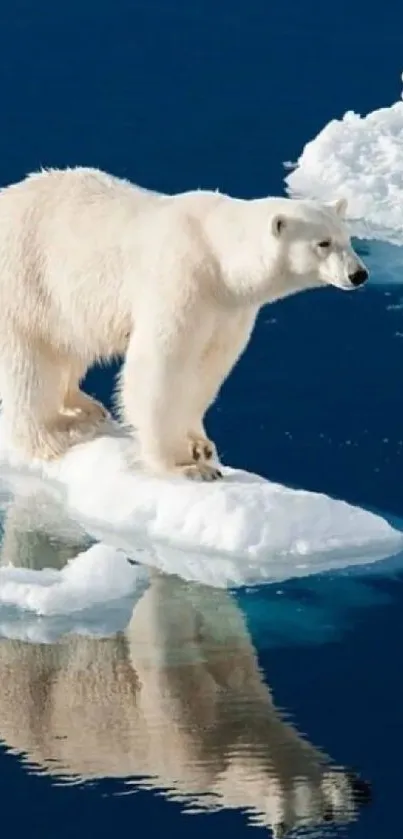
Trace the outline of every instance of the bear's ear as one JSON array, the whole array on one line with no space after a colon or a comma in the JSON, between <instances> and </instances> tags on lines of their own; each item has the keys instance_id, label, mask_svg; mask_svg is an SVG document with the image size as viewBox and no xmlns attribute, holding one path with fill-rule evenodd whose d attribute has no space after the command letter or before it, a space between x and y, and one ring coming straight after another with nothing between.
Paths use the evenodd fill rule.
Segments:
<instances>
[{"instance_id":1,"label":"bear's ear","mask_svg":"<svg viewBox=\"0 0 403 839\"><path fill-rule=\"evenodd\" d=\"M348 202L346 198L341 197L335 201L330 204L331 207L334 211L340 218L344 218L347 210Z\"/></svg>"},{"instance_id":2,"label":"bear's ear","mask_svg":"<svg viewBox=\"0 0 403 839\"><path fill-rule=\"evenodd\" d=\"M286 225L286 220L284 216L280 215L277 215L273 217L271 224L272 230L273 235L278 238L281 236L285 229Z\"/></svg>"}]
</instances>

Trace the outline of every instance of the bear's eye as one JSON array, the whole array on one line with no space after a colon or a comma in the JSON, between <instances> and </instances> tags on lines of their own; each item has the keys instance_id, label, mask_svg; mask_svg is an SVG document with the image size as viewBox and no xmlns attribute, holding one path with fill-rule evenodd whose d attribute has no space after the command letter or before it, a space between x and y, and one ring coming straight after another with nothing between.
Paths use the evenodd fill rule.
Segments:
<instances>
[{"instance_id":1,"label":"bear's eye","mask_svg":"<svg viewBox=\"0 0 403 839\"><path fill-rule=\"evenodd\" d=\"M323 240L318 243L318 247L321 249L329 249L331 246L331 241L330 239L326 239L324 240Z\"/></svg>"}]
</instances>

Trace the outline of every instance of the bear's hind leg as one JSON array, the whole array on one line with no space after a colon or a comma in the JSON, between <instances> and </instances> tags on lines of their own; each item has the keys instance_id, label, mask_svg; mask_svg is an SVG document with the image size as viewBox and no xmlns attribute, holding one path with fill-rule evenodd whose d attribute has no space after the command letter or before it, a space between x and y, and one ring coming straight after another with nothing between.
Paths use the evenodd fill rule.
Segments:
<instances>
[{"instance_id":1,"label":"bear's hind leg","mask_svg":"<svg viewBox=\"0 0 403 839\"><path fill-rule=\"evenodd\" d=\"M79 361L75 363L70 362L66 368L65 377L65 390L62 404L61 413L67 416L75 416L78 422L91 422L95 425L99 425L110 416L106 408L98 401L80 389L80 382L84 377L87 367Z\"/></svg>"},{"instance_id":2,"label":"bear's hind leg","mask_svg":"<svg viewBox=\"0 0 403 839\"><path fill-rule=\"evenodd\" d=\"M44 460L52 460L64 454L71 446L89 439L94 436L96 428L93 423L84 423L77 420L76 416L69 416L61 413L64 394L65 370L64 359L51 347L44 345L31 347L28 343L17 342L13 339L8 347L7 357L3 356L0 361L0 390L2 398L3 412L6 433L12 445L26 457Z\"/></svg>"}]
</instances>

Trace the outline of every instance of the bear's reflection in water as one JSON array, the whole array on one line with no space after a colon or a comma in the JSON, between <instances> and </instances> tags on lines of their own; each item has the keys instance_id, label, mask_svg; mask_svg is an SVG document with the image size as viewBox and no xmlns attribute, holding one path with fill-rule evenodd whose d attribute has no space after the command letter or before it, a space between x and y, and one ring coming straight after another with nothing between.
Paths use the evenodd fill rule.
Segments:
<instances>
[{"instance_id":1,"label":"bear's reflection in water","mask_svg":"<svg viewBox=\"0 0 403 839\"><path fill-rule=\"evenodd\" d=\"M135 606L127 630L105 639L70 635L57 644L39 644L10 640L0 640L0 737L9 749L20 754L33 772L38 768L53 776L82 781L109 777L122 779L129 787L164 790L167 797L182 801L184 809L238 808L246 811L249 821L271 828L277 839L296 827L309 827L316 833L324 823L349 822L357 817L360 804L370 800L370 787L353 773L333 768L326 756L304 739L274 706L269 688L263 678L244 616L231 594L150 571L149 587ZM19 564L20 557L41 568L45 533L42 521L40 540L31 527L35 518L16 498L7 518L2 561ZM52 536L53 551L73 555L79 545L65 547Z\"/></svg>"}]
</instances>

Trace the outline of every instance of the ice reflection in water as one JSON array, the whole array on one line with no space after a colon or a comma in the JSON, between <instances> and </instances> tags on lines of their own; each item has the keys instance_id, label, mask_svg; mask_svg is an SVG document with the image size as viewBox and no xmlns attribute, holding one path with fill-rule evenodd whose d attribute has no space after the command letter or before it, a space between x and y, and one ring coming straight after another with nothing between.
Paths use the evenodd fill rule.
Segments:
<instances>
[{"instance_id":1,"label":"ice reflection in water","mask_svg":"<svg viewBox=\"0 0 403 839\"><path fill-rule=\"evenodd\" d=\"M182 801L184 810L244 809L250 822L269 826L277 839L298 825L320 831L324 822L339 823L356 819L360 803L369 800L369 787L352 773L331 766L331 760L301 736L293 725L277 710L259 665L243 613L230 593L151 572L149 586L134 605L127 628L105 639L67 634L58 644L45 644L6 639L0 642L0 737L9 750L19 754L30 772L43 771L58 780L83 782L107 777L121 779L127 789L150 788ZM7 512L2 561L28 564L32 567L60 567L86 545L86 534L69 530L69 538L62 538L63 521L55 515L57 538L16 499Z\"/></svg>"}]
</instances>

